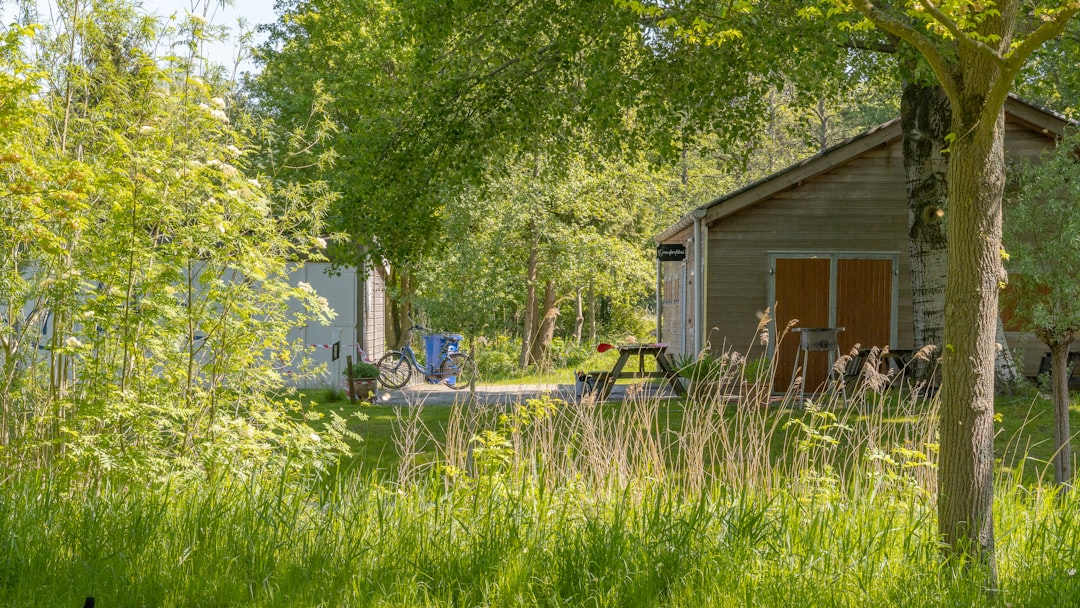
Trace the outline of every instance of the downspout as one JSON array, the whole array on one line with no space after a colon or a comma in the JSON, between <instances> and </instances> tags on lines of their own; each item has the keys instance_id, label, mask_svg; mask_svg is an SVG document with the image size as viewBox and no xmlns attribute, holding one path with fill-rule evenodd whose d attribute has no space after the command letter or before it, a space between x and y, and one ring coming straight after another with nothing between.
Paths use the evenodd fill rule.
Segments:
<instances>
[{"instance_id":1,"label":"downspout","mask_svg":"<svg viewBox=\"0 0 1080 608\"><path fill-rule=\"evenodd\" d=\"M687 337L687 313L688 305L687 280L688 276L687 271L687 264L684 260L682 264L681 291L680 301L681 315L680 319L681 323L681 337L680 350L683 356L693 356L697 354L689 351Z\"/></svg>"},{"instance_id":2,"label":"downspout","mask_svg":"<svg viewBox=\"0 0 1080 608\"><path fill-rule=\"evenodd\" d=\"M694 311L695 318L694 325L694 349L693 354L696 358L704 347L705 337L704 306L705 284L703 252L703 220L707 212L705 208L697 208L693 212L694 273L695 279L693 283Z\"/></svg>"}]
</instances>

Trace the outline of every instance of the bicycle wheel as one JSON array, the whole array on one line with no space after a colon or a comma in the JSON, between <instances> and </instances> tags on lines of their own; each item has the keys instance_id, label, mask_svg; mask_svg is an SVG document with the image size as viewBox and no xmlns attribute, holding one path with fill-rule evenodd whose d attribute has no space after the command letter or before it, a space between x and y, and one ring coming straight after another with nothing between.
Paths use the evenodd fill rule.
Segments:
<instances>
[{"instance_id":1,"label":"bicycle wheel","mask_svg":"<svg viewBox=\"0 0 1080 608\"><path fill-rule=\"evenodd\" d=\"M465 353L456 352L451 354L442 361L439 370L439 374L441 378L448 379L447 386L455 390L460 390L470 387L475 383L477 372L475 364L471 358ZM453 377L453 382L448 381Z\"/></svg>"},{"instance_id":2,"label":"bicycle wheel","mask_svg":"<svg viewBox=\"0 0 1080 608\"><path fill-rule=\"evenodd\" d=\"M377 364L378 370L378 382L381 387L388 389L399 389L405 386L409 382L412 372L412 367L408 359L400 351L390 351L381 358Z\"/></svg>"}]
</instances>

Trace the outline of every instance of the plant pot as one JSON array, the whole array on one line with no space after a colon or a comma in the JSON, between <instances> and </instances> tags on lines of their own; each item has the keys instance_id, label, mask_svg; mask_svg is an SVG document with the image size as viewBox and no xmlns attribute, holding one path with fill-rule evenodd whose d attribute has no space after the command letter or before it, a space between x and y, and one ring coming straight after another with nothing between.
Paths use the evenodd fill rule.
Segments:
<instances>
[{"instance_id":1,"label":"plant pot","mask_svg":"<svg viewBox=\"0 0 1080 608\"><path fill-rule=\"evenodd\" d=\"M371 399L374 397L377 391L377 379L373 378L353 379L353 394L356 399L366 400Z\"/></svg>"}]
</instances>

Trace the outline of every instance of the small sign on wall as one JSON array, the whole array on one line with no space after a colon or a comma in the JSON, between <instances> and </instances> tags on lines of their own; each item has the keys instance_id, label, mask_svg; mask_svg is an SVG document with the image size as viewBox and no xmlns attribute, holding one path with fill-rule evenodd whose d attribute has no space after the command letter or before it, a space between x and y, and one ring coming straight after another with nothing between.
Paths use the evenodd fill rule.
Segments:
<instances>
[{"instance_id":1,"label":"small sign on wall","mask_svg":"<svg viewBox=\"0 0 1080 608\"><path fill-rule=\"evenodd\" d=\"M669 261L674 262L686 260L686 249L685 245L679 244L659 244L657 247L657 257L658 261L666 262Z\"/></svg>"}]
</instances>

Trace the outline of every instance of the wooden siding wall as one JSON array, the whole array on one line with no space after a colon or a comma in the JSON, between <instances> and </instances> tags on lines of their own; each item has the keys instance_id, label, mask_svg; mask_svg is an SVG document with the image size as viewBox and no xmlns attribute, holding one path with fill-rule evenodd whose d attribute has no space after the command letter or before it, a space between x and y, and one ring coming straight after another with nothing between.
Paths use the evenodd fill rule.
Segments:
<instances>
[{"instance_id":1,"label":"wooden siding wall","mask_svg":"<svg viewBox=\"0 0 1080 608\"><path fill-rule=\"evenodd\" d=\"M907 210L901 149L898 141L871 150L845 164L726 218L710 227L708 303L709 326L719 328L730 343L744 349L752 344L761 352L755 334L758 313L775 304L767 301L770 276L768 253L773 252L900 252L900 344L892 347L910 347L911 337L910 281L907 254ZM776 306L782 308L786 303L777 301Z\"/></svg>"},{"instance_id":2,"label":"wooden siding wall","mask_svg":"<svg viewBox=\"0 0 1080 608\"><path fill-rule=\"evenodd\" d=\"M755 333L759 314L774 304L767 301L770 278L768 252L899 252L898 282L899 286L898 339L892 348L910 349L913 345L907 207L901 141L896 139L864 153L842 165L807 180L709 226L707 254L706 328L716 328L710 339L715 346L723 342L741 352L749 350L752 356L763 352ZM1006 144L1009 163L1026 158L1036 158L1053 144L1051 138L1007 116ZM1043 352L1030 336L1012 335L1009 348L1024 350L1024 372L1031 374Z\"/></svg>"}]
</instances>

